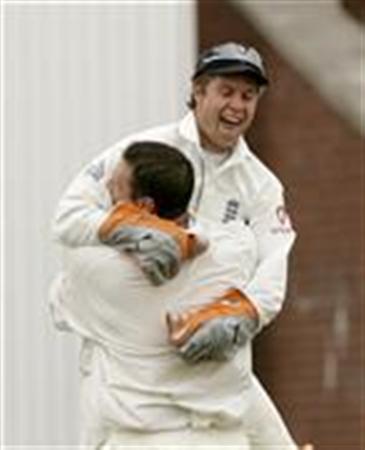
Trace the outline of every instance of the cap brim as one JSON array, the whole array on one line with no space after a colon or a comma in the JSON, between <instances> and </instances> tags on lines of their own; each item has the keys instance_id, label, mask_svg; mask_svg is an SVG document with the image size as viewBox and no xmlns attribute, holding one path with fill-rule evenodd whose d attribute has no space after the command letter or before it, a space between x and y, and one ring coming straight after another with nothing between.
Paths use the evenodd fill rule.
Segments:
<instances>
[{"instance_id":1,"label":"cap brim","mask_svg":"<svg viewBox=\"0 0 365 450\"><path fill-rule=\"evenodd\" d=\"M207 67L206 68L196 73L193 78L195 78L202 74L222 75L229 74L243 74L251 77L260 85L268 85L268 79L263 75L259 69L252 65L247 63L237 63L233 64Z\"/></svg>"}]
</instances>

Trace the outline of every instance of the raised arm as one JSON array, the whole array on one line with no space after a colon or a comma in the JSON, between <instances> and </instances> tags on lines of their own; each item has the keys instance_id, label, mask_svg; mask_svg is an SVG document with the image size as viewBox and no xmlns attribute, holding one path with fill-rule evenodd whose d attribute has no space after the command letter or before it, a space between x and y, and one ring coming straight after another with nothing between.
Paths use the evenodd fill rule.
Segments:
<instances>
[{"instance_id":1,"label":"raised arm","mask_svg":"<svg viewBox=\"0 0 365 450\"><path fill-rule=\"evenodd\" d=\"M114 168L120 160L123 150L126 146L126 143L122 142L117 145L105 151L90 163L86 165L71 183L62 196L56 208L55 214L52 223L52 233L55 240L67 246L73 247L100 244L98 236L98 231L101 224L107 217L107 212L111 206L111 200L107 185L109 179Z\"/></svg>"}]
</instances>

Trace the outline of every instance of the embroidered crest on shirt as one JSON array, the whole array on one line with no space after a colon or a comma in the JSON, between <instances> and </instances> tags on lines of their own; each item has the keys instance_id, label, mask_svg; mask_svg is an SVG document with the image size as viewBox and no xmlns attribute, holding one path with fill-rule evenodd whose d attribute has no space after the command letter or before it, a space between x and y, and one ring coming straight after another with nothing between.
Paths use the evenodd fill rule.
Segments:
<instances>
[{"instance_id":1,"label":"embroidered crest on shirt","mask_svg":"<svg viewBox=\"0 0 365 450\"><path fill-rule=\"evenodd\" d=\"M232 221L237 219L238 214L240 205L238 201L234 199L231 199L227 201L222 222L225 223Z\"/></svg>"}]
</instances>

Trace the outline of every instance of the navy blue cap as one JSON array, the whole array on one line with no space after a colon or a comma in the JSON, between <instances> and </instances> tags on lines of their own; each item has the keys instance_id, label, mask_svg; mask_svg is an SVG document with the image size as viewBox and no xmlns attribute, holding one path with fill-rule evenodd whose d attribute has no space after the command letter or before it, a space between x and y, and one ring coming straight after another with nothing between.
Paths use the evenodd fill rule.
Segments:
<instances>
[{"instance_id":1,"label":"navy blue cap","mask_svg":"<svg viewBox=\"0 0 365 450\"><path fill-rule=\"evenodd\" d=\"M256 49L232 42L228 42L213 47L203 52L199 58L192 78L193 80L204 74L218 75L231 74L246 74L251 76L261 85L268 85L268 79L262 58Z\"/></svg>"}]
</instances>

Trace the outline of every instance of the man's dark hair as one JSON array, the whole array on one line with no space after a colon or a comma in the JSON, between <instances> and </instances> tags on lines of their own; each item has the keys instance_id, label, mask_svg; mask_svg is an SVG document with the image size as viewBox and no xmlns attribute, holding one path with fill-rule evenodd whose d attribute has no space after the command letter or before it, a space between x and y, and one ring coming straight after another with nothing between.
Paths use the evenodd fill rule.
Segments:
<instances>
[{"instance_id":1,"label":"man's dark hair","mask_svg":"<svg viewBox=\"0 0 365 450\"><path fill-rule=\"evenodd\" d=\"M144 141L131 144L123 154L124 159L132 169L132 189L133 201L145 197L150 197L155 202L155 211L160 217L172 219L176 218L185 212L191 197L194 185L194 174L192 165L188 159L178 150L164 143Z\"/></svg>"}]
</instances>

